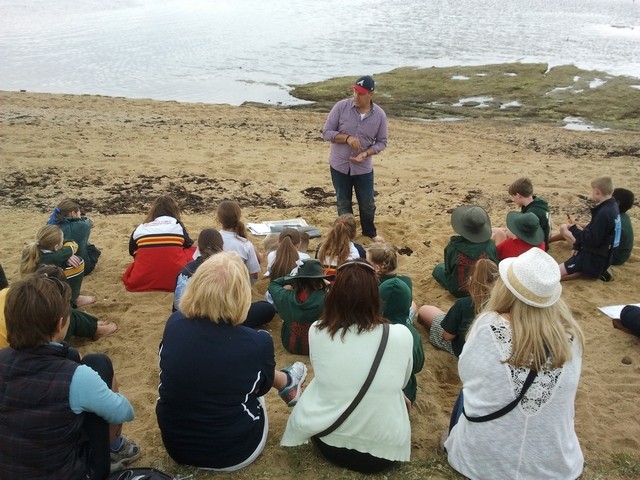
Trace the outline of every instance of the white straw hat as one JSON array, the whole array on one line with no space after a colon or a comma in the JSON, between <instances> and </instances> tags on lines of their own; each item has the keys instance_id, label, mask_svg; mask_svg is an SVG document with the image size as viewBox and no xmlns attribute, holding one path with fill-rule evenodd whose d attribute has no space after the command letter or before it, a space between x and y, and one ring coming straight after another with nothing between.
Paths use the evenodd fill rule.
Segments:
<instances>
[{"instance_id":1,"label":"white straw hat","mask_svg":"<svg viewBox=\"0 0 640 480\"><path fill-rule=\"evenodd\" d=\"M507 288L519 299L523 302L534 307L543 308L553 305L560 297L562 291L560 270L556 261L541 249L534 247L517 257L507 258L499 262L499 273Z\"/></svg>"}]
</instances>

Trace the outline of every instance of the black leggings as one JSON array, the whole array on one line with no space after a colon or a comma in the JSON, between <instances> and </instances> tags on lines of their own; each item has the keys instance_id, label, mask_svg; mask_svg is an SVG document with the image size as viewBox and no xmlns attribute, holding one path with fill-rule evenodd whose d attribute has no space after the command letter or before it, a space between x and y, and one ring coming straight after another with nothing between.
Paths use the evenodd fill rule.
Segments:
<instances>
[{"instance_id":1,"label":"black leggings","mask_svg":"<svg viewBox=\"0 0 640 480\"><path fill-rule=\"evenodd\" d=\"M389 468L395 464L394 461L373 456L373 455L346 448L336 447L328 445L318 438L314 436L312 440L323 456L336 465L351 470L366 474L371 474L380 472Z\"/></svg>"},{"instance_id":2,"label":"black leggings","mask_svg":"<svg viewBox=\"0 0 640 480\"><path fill-rule=\"evenodd\" d=\"M85 412L84 416L83 429L89 442L85 446L86 451L84 453L92 479L106 479L110 471L110 455L109 426L108 422L101 417L93 413ZM111 361L105 354L88 354L79 363L88 366L97 372L110 389L112 388L112 383L114 375L113 368Z\"/></svg>"}]
</instances>

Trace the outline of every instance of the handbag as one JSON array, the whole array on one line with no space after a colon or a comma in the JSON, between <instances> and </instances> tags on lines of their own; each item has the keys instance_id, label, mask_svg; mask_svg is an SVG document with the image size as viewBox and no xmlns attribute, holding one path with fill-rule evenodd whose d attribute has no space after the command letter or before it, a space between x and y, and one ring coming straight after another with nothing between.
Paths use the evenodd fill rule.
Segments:
<instances>
[{"instance_id":1,"label":"handbag","mask_svg":"<svg viewBox=\"0 0 640 480\"><path fill-rule=\"evenodd\" d=\"M372 365L368 375L364 383L351 403L332 425L314 436L316 439L326 436L338 428L350 415L360 402L368 390L375 376L388 341L389 331L389 324L384 323L383 326L383 330L381 340Z\"/></svg>"},{"instance_id":2,"label":"handbag","mask_svg":"<svg viewBox=\"0 0 640 480\"><path fill-rule=\"evenodd\" d=\"M477 417L469 417L464 410L464 406L463 405L462 413L468 421L478 423L493 420L499 418L514 409L515 407L522 399L533 382L538 372L532 369L531 369L527 377L519 395L514 400L504 407L497 411L490 414Z\"/></svg>"}]
</instances>

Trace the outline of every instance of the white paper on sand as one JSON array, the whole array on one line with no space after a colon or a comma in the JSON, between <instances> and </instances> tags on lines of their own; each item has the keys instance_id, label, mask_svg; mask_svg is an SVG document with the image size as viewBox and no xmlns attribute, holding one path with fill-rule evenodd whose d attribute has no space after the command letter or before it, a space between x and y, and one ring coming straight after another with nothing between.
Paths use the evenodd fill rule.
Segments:
<instances>
[{"instance_id":1,"label":"white paper on sand","mask_svg":"<svg viewBox=\"0 0 640 480\"><path fill-rule=\"evenodd\" d=\"M301 218L297 218L293 219L281 220L268 221L264 221L260 223L248 223L247 228L252 234L257 235L264 236L272 232L272 227L284 226L291 227L304 227L308 226L307 222Z\"/></svg>"},{"instance_id":2,"label":"white paper on sand","mask_svg":"<svg viewBox=\"0 0 640 480\"><path fill-rule=\"evenodd\" d=\"M620 314L622 309L627 305L634 305L640 307L640 303L636 304L631 304L615 305L599 307L597 308L604 314L613 319L620 319Z\"/></svg>"}]
</instances>

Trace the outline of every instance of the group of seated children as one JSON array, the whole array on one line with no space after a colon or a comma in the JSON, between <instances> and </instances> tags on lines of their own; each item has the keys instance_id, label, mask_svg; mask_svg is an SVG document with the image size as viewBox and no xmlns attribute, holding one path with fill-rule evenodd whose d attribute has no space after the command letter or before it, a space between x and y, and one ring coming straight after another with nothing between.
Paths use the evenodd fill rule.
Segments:
<instances>
[{"instance_id":1,"label":"group of seated children","mask_svg":"<svg viewBox=\"0 0 640 480\"><path fill-rule=\"evenodd\" d=\"M551 240L565 239L573 244L572 257L558 266L563 280L580 276L605 277L610 265L628 260L634 238L626 211L633 205L634 195L626 189L613 190L611 179L604 177L592 181L592 220L584 226L570 221L553 236L547 202L535 196L529 179L517 179L508 190L521 211L508 213L505 228L492 228L488 213L479 206L467 205L453 209L450 222L455 233L445 248L444 262L435 266L432 277L458 299L447 313L432 305L415 306L411 278L398 274L397 252L390 244L374 243L367 250L355 243L356 223L352 214L338 217L311 259L299 231L285 227L266 253L267 301L251 302L251 284L259 278L263 256L249 240L237 201L222 201L215 212L220 229L203 228L195 246L183 224L179 206L170 195L155 199L144 222L133 231L128 251L134 258L121 279L128 291L174 291L173 311L166 325L160 351L161 385L156 414L165 447L175 461L218 471L234 471L253 462L264 448L269 428L263 395L274 387L288 406L295 406L281 443L288 446L310 441L333 463L367 473L384 469L398 460L407 460L410 441L407 412L417 397L416 375L425 364L421 337L413 325L413 318L430 330L429 339L435 346L460 357L471 322L485 306L497 282L504 297L504 285L522 300L516 268L533 269L554 260L545 253ZM72 201L62 202L24 251L21 264L22 279L7 290L3 271L0 295L6 305L6 333L0 327L0 339L13 348L0 350L0 380L2 412L0 426L4 432L0 459L13 459L0 466L14 478L30 477L36 471L71 477L105 478L108 471L133 461L141 455L138 445L121 434L121 423L133 419L131 404L119 393L109 358L103 355L87 355L84 359L64 342L73 334L96 338L113 333L117 327L78 309L96 300L80 293L83 276L95 266L101 252L88 241L92 224ZM390 418L364 423L325 406L324 399L330 394L346 407L351 403L351 387L361 384L368 371L373 383L368 387L387 397ZM312 357L315 379L300 398L308 367L301 361L280 370L275 369L273 339L257 328L272 320L277 311L282 319L281 342L288 352ZM25 411L40 402L42 381L56 386L40 405L57 435L49 441L34 440L38 426ZM628 306L616 327L639 334L640 308ZM31 373L25 381L14 381L19 367ZM398 391L390 391L383 378L397 378ZM26 445L46 461L33 462ZM381 361L374 353L390 349ZM217 368L192 368L204 362ZM361 366L346 373L344 365ZM382 376L374 375L379 364ZM365 401L361 410L372 407Z\"/></svg>"}]
</instances>

